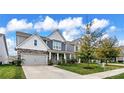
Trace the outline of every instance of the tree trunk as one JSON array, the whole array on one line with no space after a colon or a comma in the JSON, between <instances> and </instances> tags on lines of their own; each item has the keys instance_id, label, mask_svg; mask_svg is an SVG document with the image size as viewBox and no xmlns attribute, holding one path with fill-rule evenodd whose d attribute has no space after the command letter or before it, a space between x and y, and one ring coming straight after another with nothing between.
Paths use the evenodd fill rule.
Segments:
<instances>
[{"instance_id":1,"label":"tree trunk","mask_svg":"<svg viewBox=\"0 0 124 93\"><path fill-rule=\"evenodd\" d=\"M90 66L90 62L89 64L90 59L87 60L88 64L88 68Z\"/></svg>"},{"instance_id":2,"label":"tree trunk","mask_svg":"<svg viewBox=\"0 0 124 93\"><path fill-rule=\"evenodd\" d=\"M107 60L106 58L105 63L106 61L106 65L108 65Z\"/></svg>"}]
</instances>

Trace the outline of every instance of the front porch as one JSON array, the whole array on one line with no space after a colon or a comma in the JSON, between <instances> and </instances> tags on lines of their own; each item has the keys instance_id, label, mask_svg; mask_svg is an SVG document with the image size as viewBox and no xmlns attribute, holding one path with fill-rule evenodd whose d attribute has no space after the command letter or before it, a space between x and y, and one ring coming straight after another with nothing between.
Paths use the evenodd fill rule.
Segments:
<instances>
[{"instance_id":1,"label":"front porch","mask_svg":"<svg viewBox=\"0 0 124 93\"><path fill-rule=\"evenodd\" d=\"M48 59L50 60L55 64L57 64L59 62L66 62L68 58L69 59L75 58L75 57L74 53L62 51L49 51L49 54Z\"/></svg>"}]
</instances>

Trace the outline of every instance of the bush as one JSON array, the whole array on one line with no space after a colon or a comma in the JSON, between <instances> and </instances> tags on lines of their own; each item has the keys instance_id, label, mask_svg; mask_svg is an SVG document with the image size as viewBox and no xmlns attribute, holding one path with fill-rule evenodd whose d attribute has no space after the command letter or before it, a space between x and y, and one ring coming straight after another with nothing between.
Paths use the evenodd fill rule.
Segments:
<instances>
[{"instance_id":1,"label":"bush","mask_svg":"<svg viewBox=\"0 0 124 93\"><path fill-rule=\"evenodd\" d=\"M63 62L59 61L58 60L57 65L61 65L62 63Z\"/></svg>"},{"instance_id":2,"label":"bush","mask_svg":"<svg viewBox=\"0 0 124 93\"><path fill-rule=\"evenodd\" d=\"M11 61L13 62L9 62L10 65L15 65L15 61Z\"/></svg>"},{"instance_id":3,"label":"bush","mask_svg":"<svg viewBox=\"0 0 124 93\"><path fill-rule=\"evenodd\" d=\"M78 62L77 59L67 59L67 63L72 64L74 64Z\"/></svg>"},{"instance_id":4,"label":"bush","mask_svg":"<svg viewBox=\"0 0 124 93\"><path fill-rule=\"evenodd\" d=\"M0 62L0 65L2 65L2 62Z\"/></svg>"},{"instance_id":5,"label":"bush","mask_svg":"<svg viewBox=\"0 0 124 93\"><path fill-rule=\"evenodd\" d=\"M48 62L48 65L53 65L53 63L50 59Z\"/></svg>"},{"instance_id":6,"label":"bush","mask_svg":"<svg viewBox=\"0 0 124 93\"><path fill-rule=\"evenodd\" d=\"M62 60L58 61L58 65L65 64L66 64L66 62L63 58Z\"/></svg>"},{"instance_id":7,"label":"bush","mask_svg":"<svg viewBox=\"0 0 124 93\"><path fill-rule=\"evenodd\" d=\"M23 62L23 59L18 59L16 60L15 60L11 63L14 65L21 66Z\"/></svg>"},{"instance_id":8,"label":"bush","mask_svg":"<svg viewBox=\"0 0 124 93\"><path fill-rule=\"evenodd\" d=\"M15 63L16 62L12 61L12 65L15 65Z\"/></svg>"}]
</instances>

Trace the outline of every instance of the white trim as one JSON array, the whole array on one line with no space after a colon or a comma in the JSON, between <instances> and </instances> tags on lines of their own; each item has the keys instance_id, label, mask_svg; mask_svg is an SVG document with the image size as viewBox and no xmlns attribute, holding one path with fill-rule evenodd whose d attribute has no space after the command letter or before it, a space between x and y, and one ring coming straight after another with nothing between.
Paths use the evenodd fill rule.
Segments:
<instances>
[{"instance_id":1,"label":"white trim","mask_svg":"<svg viewBox=\"0 0 124 93\"><path fill-rule=\"evenodd\" d=\"M72 55L70 53L70 59L72 59Z\"/></svg>"},{"instance_id":2,"label":"white trim","mask_svg":"<svg viewBox=\"0 0 124 93\"><path fill-rule=\"evenodd\" d=\"M51 60L51 52L49 52L49 60Z\"/></svg>"},{"instance_id":3,"label":"white trim","mask_svg":"<svg viewBox=\"0 0 124 93\"><path fill-rule=\"evenodd\" d=\"M59 59L59 53L57 53L57 62Z\"/></svg>"}]
</instances>

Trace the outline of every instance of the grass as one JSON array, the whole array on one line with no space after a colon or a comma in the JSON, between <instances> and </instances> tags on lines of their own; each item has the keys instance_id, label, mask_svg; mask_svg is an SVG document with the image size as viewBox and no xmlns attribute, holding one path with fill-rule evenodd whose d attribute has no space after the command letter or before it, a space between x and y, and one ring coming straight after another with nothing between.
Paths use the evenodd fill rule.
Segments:
<instances>
[{"instance_id":1,"label":"grass","mask_svg":"<svg viewBox=\"0 0 124 93\"><path fill-rule=\"evenodd\" d=\"M110 77L104 78L107 79L124 79L124 73Z\"/></svg>"},{"instance_id":2,"label":"grass","mask_svg":"<svg viewBox=\"0 0 124 93\"><path fill-rule=\"evenodd\" d=\"M123 66L116 66L112 65L114 66L110 65L104 67L106 68L104 68L97 64L90 64L90 68L87 68L88 65L85 63L82 63L78 64L67 64L57 65L56 67L70 71L77 73L82 75L95 73L100 72L111 70L115 69L124 68Z\"/></svg>"},{"instance_id":3,"label":"grass","mask_svg":"<svg viewBox=\"0 0 124 93\"><path fill-rule=\"evenodd\" d=\"M26 78L24 74L23 70L21 66L9 65L0 65L0 79L25 79Z\"/></svg>"}]
</instances>

